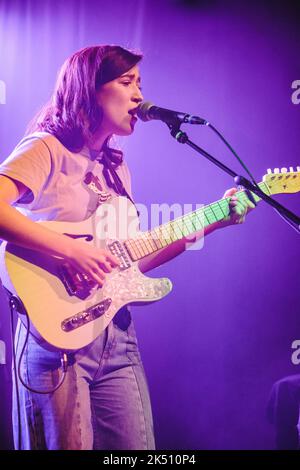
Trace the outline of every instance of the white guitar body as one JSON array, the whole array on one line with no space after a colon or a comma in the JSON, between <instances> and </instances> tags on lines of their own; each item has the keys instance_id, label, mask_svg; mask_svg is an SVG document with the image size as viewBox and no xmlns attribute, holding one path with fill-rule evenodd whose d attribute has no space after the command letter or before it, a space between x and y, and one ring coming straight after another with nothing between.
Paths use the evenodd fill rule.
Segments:
<instances>
[{"instance_id":1,"label":"white guitar body","mask_svg":"<svg viewBox=\"0 0 300 470\"><path fill-rule=\"evenodd\" d=\"M137 261L131 260L124 246L124 240L112 239L102 236L105 232L105 205L101 205L91 218L78 223L70 222L41 222L41 224L53 231L66 234L99 248L109 249L120 259L121 265L106 275L106 280L102 288L84 286L77 294L72 294L66 285L66 279L62 280L61 268L66 264L63 260L7 243L1 245L0 267L2 283L7 290L21 299L30 319L30 332L41 342L46 342L45 346L65 350L77 350L89 344L102 333L119 309L124 305L157 301L169 293L173 286L167 278L156 279L148 278L140 272ZM138 220L135 208L127 198L112 198L109 204L110 208L115 208L117 233L121 233L118 208L120 204L127 205L132 216L130 226L138 226ZM25 326L27 322L24 314L19 314Z\"/></svg>"},{"instance_id":2,"label":"white guitar body","mask_svg":"<svg viewBox=\"0 0 300 470\"><path fill-rule=\"evenodd\" d=\"M62 222L42 222L43 225L54 231L76 238L95 247L109 249L120 261L120 266L107 275L103 288L97 288L73 269L63 260L19 247L12 244L3 243L0 248L0 270L2 282L5 288L21 300L30 318L30 330L38 340L45 342L47 346L65 350L77 350L89 344L102 333L119 309L124 305L157 301L169 293L173 287L167 278L156 279L148 278L141 273L138 266L138 260L204 228L220 220L228 215L230 197L217 201L165 224L148 232L138 232L139 222L135 207L126 197L116 197L101 205L92 217L80 223ZM300 167L295 171L290 167L290 171L283 167L281 174L277 168L274 174L268 171L259 186L265 194L294 193L300 191ZM242 199L247 199L247 194L242 190L235 194ZM252 198L257 202L261 199L253 193ZM20 314L22 320L26 326L25 314Z\"/></svg>"}]
</instances>

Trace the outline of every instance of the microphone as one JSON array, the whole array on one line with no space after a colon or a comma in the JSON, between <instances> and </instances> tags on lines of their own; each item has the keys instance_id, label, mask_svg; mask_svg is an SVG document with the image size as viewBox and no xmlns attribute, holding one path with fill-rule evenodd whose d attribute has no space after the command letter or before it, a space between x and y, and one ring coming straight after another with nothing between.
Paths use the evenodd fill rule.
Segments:
<instances>
[{"instance_id":1,"label":"microphone","mask_svg":"<svg viewBox=\"0 0 300 470\"><path fill-rule=\"evenodd\" d=\"M209 122L197 116L191 115L186 113L174 111L156 106L149 102L141 102L137 109L137 116L143 121L156 120L160 120L168 124L181 123L185 123L203 125L209 125Z\"/></svg>"}]
</instances>

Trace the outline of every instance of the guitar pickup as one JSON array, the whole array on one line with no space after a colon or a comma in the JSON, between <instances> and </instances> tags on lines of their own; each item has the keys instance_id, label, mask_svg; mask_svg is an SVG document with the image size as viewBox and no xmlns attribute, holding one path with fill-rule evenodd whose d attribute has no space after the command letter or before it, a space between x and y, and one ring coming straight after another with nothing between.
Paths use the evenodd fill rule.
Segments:
<instances>
[{"instance_id":1,"label":"guitar pickup","mask_svg":"<svg viewBox=\"0 0 300 470\"><path fill-rule=\"evenodd\" d=\"M66 319L61 323L61 327L63 331L68 332L72 331L88 323L97 319L103 315L109 308L112 302L112 298L107 298L101 302L91 307L84 311L76 313L76 314Z\"/></svg>"},{"instance_id":2,"label":"guitar pickup","mask_svg":"<svg viewBox=\"0 0 300 470\"><path fill-rule=\"evenodd\" d=\"M119 263L119 267L120 271L128 269L131 265L131 263L127 254L122 244L117 240L114 241L108 245L108 247L112 254L118 258L119 258L120 264Z\"/></svg>"}]
</instances>

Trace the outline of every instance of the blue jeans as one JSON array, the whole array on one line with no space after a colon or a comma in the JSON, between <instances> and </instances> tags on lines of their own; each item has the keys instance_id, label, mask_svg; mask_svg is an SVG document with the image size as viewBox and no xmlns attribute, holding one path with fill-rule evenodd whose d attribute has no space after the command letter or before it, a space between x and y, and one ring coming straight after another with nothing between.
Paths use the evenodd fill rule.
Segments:
<instances>
[{"instance_id":1,"label":"blue jeans","mask_svg":"<svg viewBox=\"0 0 300 470\"><path fill-rule=\"evenodd\" d=\"M63 384L55 393L43 395L30 392L19 383L21 415L21 449L73 449L136 450L143 449L150 450L155 448L151 408L148 389L138 348L134 326L128 308L123 308L116 315L104 332L90 345L74 353L68 355L69 367ZM29 342L23 357L21 370L22 376L32 388L40 390L51 389L58 381L61 376L59 352L51 352L43 348L29 334ZM18 422L15 387L14 385L13 412L13 425L15 446L17 449L18 435ZM23 325L19 325L16 334L17 361L23 345L26 331Z\"/></svg>"}]
</instances>

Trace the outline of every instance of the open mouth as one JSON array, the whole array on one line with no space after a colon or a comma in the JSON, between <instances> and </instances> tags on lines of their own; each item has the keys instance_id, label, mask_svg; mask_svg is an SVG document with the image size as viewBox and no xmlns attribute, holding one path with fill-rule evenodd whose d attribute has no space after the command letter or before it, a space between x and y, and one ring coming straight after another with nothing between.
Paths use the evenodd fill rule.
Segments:
<instances>
[{"instance_id":1,"label":"open mouth","mask_svg":"<svg viewBox=\"0 0 300 470\"><path fill-rule=\"evenodd\" d=\"M129 111L128 110L128 114L131 116L130 123L130 124L133 130L133 127L137 121L137 108L136 108L134 109L133 109Z\"/></svg>"},{"instance_id":2,"label":"open mouth","mask_svg":"<svg viewBox=\"0 0 300 470\"><path fill-rule=\"evenodd\" d=\"M129 109L128 114L129 114L135 119L137 119L137 108L135 108L130 110Z\"/></svg>"}]
</instances>

